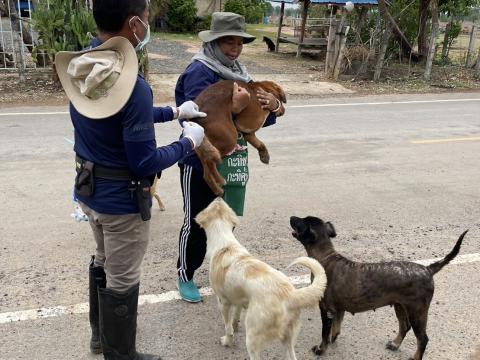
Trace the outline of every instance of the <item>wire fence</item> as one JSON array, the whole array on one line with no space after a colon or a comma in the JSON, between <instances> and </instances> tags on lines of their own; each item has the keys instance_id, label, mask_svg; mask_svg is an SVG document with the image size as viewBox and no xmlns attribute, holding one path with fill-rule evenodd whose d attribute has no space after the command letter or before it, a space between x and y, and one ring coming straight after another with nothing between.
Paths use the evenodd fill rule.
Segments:
<instances>
[{"instance_id":1,"label":"wire fence","mask_svg":"<svg viewBox=\"0 0 480 360\"><path fill-rule=\"evenodd\" d=\"M41 71L51 70L51 65L50 60L47 54L40 52L35 52L35 47L39 41L38 34L35 30L32 19L32 14L39 3L46 2L49 9L51 0L0 0L0 73L14 72L18 72L22 81L26 73L30 71L38 72ZM87 7L91 8L91 0L76 1L83 4Z\"/></svg>"},{"instance_id":2,"label":"wire fence","mask_svg":"<svg viewBox=\"0 0 480 360\"><path fill-rule=\"evenodd\" d=\"M32 13L34 6L33 0L0 0L0 71L6 72L10 71L14 71L22 73L32 69L34 70L46 67L47 62L44 55L43 61L34 60L31 55L35 45L38 40L38 36L34 30L32 24Z\"/></svg>"}]
</instances>

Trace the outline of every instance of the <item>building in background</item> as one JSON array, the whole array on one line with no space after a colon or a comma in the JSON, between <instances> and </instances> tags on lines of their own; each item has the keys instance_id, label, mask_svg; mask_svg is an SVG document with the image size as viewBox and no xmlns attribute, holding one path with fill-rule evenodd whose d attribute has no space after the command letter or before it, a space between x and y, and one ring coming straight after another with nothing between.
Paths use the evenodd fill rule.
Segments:
<instances>
[{"instance_id":1,"label":"building in background","mask_svg":"<svg viewBox=\"0 0 480 360\"><path fill-rule=\"evenodd\" d=\"M197 9L197 16L202 17L209 15L210 15L214 12L219 11L221 11L224 4L225 0L195 0L196 5Z\"/></svg>"}]
</instances>

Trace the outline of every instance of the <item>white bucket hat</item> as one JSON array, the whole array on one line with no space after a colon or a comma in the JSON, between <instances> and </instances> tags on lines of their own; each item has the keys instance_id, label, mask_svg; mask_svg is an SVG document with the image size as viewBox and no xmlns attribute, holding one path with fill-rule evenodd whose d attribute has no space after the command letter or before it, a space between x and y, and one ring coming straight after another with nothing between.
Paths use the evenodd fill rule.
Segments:
<instances>
[{"instance_id":1,"label":"white bucket hat","mask_svg":"<svg viewBox=\"0 0 480 360\"><path fill-rule=\"evenodd\" d=\"M55 58L56 71L67 96L77 111L86 117L94 119L106 118L119 112L127 102L130 97L136 82L138 71L138 61L136 53L132 45L128 39L119 36L111 38L97 47L78 52L58 52Z\"/></svg>"}]
</instances>

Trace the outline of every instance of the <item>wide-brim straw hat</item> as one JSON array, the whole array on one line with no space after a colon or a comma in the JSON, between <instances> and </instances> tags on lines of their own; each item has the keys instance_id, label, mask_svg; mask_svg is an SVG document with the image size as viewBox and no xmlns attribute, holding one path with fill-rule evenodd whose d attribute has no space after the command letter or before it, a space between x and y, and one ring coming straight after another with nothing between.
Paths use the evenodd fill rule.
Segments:
<instances>
[{"instance_id":1,"label":"wide-brim straw hat","mask_svg":"<svg viewBox=\"0 0 480 360\"><path fill-rule=\"evenodd\" d=\"M138 70L138 59L134 48L128 39L118 36L109 39L97 47L77 52L60 52L55 55L55 66L61 83L69 99L77 111L86 117L93 119L101 119L109 117L117 113L124 107L131 95L137 80Z\"/></svg>"},{"instance_id":2,"label":"wide-brim straw hat","mask_svg":"<svg viewBox=\"0 0 480 360\"><path fill-rule=\"evenodd\" d=\"M238 36L242 37L244 43L249 43L255 40L255 37L245 32L246 27L245 24L245 18L239 14L228 12L216 12L212 14L210 30L202 31L198 34L199 38L204 42L209 42L225 36Z\"/></svg>"}]
</instances>

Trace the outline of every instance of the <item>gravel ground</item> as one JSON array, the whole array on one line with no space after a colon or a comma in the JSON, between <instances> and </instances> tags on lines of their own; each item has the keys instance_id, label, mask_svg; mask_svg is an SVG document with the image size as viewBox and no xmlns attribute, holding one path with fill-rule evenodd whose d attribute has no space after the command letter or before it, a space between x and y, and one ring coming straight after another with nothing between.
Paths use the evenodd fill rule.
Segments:
<instances>
[{"instance_id":1,"label":"gravel ground","mask_svg":"<svg viewBox=\"0 0 480 360\"><path fill-rule=\"evenodd\" d=\"M150 70L151 73L172 74L177 74L183 72L190 62L193 55L197 52L200 47L200 41L182 42L159 39L152 39L148 46ZM244 47L244 51L241 58L242 62L251 74L271 74L294 73L299 72L298 66L290 66L289 62L285 62L285 54L280 54L268 53L262 44L260 43L253 46ZM307 56L300 64L304 68L299 71L304 73L316 65L320 65L318 61L314 64L310 64L313 60Z\"/></svg>"}]
</instances>

